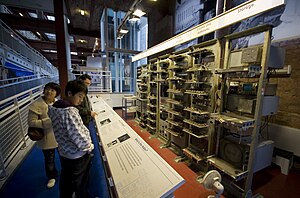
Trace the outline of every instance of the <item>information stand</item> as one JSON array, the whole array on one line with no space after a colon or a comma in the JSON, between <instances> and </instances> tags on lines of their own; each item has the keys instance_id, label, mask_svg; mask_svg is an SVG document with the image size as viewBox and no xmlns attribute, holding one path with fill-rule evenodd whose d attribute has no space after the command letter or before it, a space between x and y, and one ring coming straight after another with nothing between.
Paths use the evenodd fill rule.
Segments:
<instances>
[{"instance_id":1,"label":"information stand","mask_svg":"<svg viewBox=\"0 0 300 198\"><path fill-rule=\"evenodd\" d=\"M90 99L94 111L98 113L95 119L96 121L97 132L101 141L104 157L104 161L107 161L110 173L113 178L109 178L110 185L115 187L118 197L144 198L163 197L172 197L175 190L185 183L185 180L161 157L111 108L102 98L91 95Z\"/></svg>"}]
</instances>

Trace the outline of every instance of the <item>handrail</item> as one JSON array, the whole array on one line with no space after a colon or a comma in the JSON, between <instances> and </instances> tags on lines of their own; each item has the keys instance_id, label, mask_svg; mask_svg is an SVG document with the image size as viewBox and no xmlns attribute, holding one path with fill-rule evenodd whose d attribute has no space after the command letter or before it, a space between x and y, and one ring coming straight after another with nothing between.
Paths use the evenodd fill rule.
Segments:
<instances>
[{"instance_id":1,"label":"handrail","mask_svg":"<svg viewBox=\"0 0 300 198\"><path fill-rule=\"evenodd\" d=\"M3 34L0 38L0 45L4 47L7 52L11 52L15 54L13 55L19 56L23 58L30 63L31 63L33 68L38 67L43 69L49 73L57 73L57 68L50 63L41 53L33 48L28 44L17 34L8 26L0 19L0 29ZM19 52L16 48L13 47L15 46L19 47ZM14 41L13 45L11 41ZM15 41L17 45L14 44Z\"/></svg>"},{"instance_id":2,"label":"handrail","mask_svg":"<svg viewBox=\"0 0 300 198\"><path fill-rule=\"evenodd\" d=\"M0 19L0 25L5 28L3 29L8 32L6 33L13 34L13 36L12 37L18 42L26 47L30 50L32 51L43 59L47 62L51 64L52 65L41 53L33 48L28 44L17 34L7 25Z\"/></svg>"},{"instance_id":3,"label":"handrail","mask_svg":"<svg viewBox=\"0 0 300 198\"><path fill-rule=\"evenodd\" d=\"M10 172L12 167L16 164L10 163L15 157L18 153L22 152L24 148L28 147L28 140L26 132L28 126L27 121L28 107L32 101L36 100L42 93L42 85L39 85L33 88L32 88L0 101L0 105L8 104L5 108L0 110L0 117L1 121L0 130L0 139L5 140L0 143L0 175L2 180L12 173L5 174L6 171Z\"/></svg>"},{"instance_id":4,"label":"handrail","mask_svg":"<svg viewBox=\"0 0 300 198\"><path fill-rule=\"evenodd\" d=\"M49 78L49 76L48 75L44 75L34 74L35 75L24 76L12 78L8 78L3 80L0 80L0 88L2 88L8 86L15 85L13 84L19 83L30 80L37 79L45 78ZM56 76L51 76L54 77Z\"/></svg>"}]
</instances>

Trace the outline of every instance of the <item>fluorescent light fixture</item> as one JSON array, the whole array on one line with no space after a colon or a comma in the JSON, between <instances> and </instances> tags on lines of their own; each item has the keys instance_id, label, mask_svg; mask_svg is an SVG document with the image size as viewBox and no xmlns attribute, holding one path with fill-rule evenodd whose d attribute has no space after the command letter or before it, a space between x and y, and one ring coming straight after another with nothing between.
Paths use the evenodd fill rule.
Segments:
<instances>
[{"instance_id":1,"label":"fluorescent light fixture","mask_svg":"<svg viewBox=\"0 0 300 198\"><path fill-rule=\"evenodd\" d=\"M76 52L71 52L71 55L78 55L78 53Z\"/></svg>"},{"instance_id":2,"label":"fluorescent light fixture","mask_svg":"<svg viewBox=\"0 0 300 198\"><path fill-rule=\"evenodd\" d=\"M22 18L23 16L23 14L19 12L19 14Z\"/></svg>"},{"instance_id":3,"label":"fluorescent light fixture","mask_svg":"<svg viewBox=\"0 0 300 198\"><path fill-rule=\"evenodd\" d=\"M125 34L118 33L120 34L117 35L117 39L122 39Z\"/></svg>"},{"instance_id":4,"label":"fluorescent light fixture","mask_svg":"<svg viewBox=\"0 0 300 198\"><path fill-rule=\"evenodd\" d=\"M57 53L57 51L55 50L49 50L45 49L47 50L42 50L43 52L52 53Z\"/></svg>"},{"instance_id":5,"label":"fluorescent light fixture","mask_svg":"<svg viewBox=\"0 0 300 198\"><path fill-rule=\"evenodd\" d=\"M133 13L133 15L140 17L141 17L147 13L143 12L140 8L137 8Z\"/></svg>"},{"instance_id":6,"label":"fluorescent light fixture","mask_svg":"<svg viewBox=\"0 0 300 198\"><path fill-rule=\"evenodd\" d=\"M50 33L45 33L45 34L49 39L51 41L56 41L56 34Z\"/></svg>"},{"instance_id":7,"label":"fluorescent light fixture","mask_svg":"<svg viewBox=\"0 0 300 198\"><path fill-rule=\"evenodd\" d=\"M86 43L88 41L81 39L77 40L81 43Z\"/></svg>"},{"instance_id":8,"label":"fluorescent light fixture","mask_svg":"<svg viewBox=\"0 0 300 198\"><path fill-rule=\"evenodd\" d=\"M30 17L35 18L37 18L37 14L32 12L28 12L28 15L29 13Z\"/></svg>"},{"instance_id":9,"label":"fluorescent light fixture","mask_svg":"<svg viewBox=\"0 0 300 198\"><path fill-rule=\"evenodd\" d=\"M128 33L129 30L127 29L121 28L120 31L121 34L125 34Z\"/></svg>"},{"instance_id":10,"label":"fluorescent light fixture","mask_svg":"<svg viewBox=\"0 0 300 198\"><path fill-rule=\"evenodd\" d=\"M85 15L85 11L81 9L80 12L80 13L83 17Z\"/></svg>"},{"instance_id":11,"label":"fluorescent light fixture","mask_svg":"<svg viewBox=\"0 0 300 198\"><path fill-rule=\"evenodd\" d=\"M38 32L35 32L40 36L42 35Z\"/></svg>"},{"instance_id":12,"label":"fluorescent light fixture","mask_svg":"<svg viewBox=\"0 0 300 198\"><path fill-rule=\"evenodd\" d=\"M129 20L129 22L134 23L139 20L140 20L140 17L139 17L135 15L131 14Z\"/></svg>"},{"instance_id":13,"label":"fluorescent light fixture","mask_svg":"<svg viewBox=\"0 0 300 198\"><path fill-rule=\"evenodd\" d=\"M143 10L145 9L140 5L142 4L137 3L135 6L135 8L133 14L134 15L140 17L141 17L146 14Z\"/></svg>"},{"instance_id":14,"label":"fluorescent light fixture","mask_svg":"<svg viewBox=\"0 0 300 198\"><path fill-rule=\"evenodd\" d=\"M50 15L46 15L47 19L53 21L55 21L55 17Z\"/></svg>"}]
</instances>

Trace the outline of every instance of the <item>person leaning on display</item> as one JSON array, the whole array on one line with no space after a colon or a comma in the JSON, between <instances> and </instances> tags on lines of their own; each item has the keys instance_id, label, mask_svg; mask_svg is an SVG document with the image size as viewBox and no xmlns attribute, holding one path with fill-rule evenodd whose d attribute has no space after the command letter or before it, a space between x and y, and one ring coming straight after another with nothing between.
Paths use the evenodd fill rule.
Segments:
<instances>
[{"instance_id":1,"label":"person leaning on display","mask_svg":"<svg viewBox=\"0 0 300 198\"><path fill-rule=\"evenodd\" d=\"M46 175L48 178L47 188L52 188L55 184L56 179L57 175L57 170L55 164L55 150L58 145L53 132L52 123L48 115L48 106L54 103L56 97L60 94L61 90L59 85L55 83L51 82L45 85L43 93L43 96L38 99L32 103L29 107L28 116L28 123L29 127L42 128L44 132L44 136L41 140L37 141L38 148L42 149L44 156L44 160Z\"/></svg>"},{"instance_id":2,"label":"person leaning on display","mask_svg":"<svg viewBox=\"0 0 300 198\"><path fill-rule=\"evenodd\" d=\"M89 197L88 189L89 173L91 161L91 153L94 148L88 128L84 125L79 113L79 111L76 106L80 105L86 96L87 92L87 87L82 81L74 80L67 83L65 90L65 98L54 103L53 107L49 107L48 113L53 123L53 128L56 139L58 143L58 148L62 170L61 169L60 184L60 197L72 197L74 192L76 197L84 198Z\"/></svg>"},{"instance_id":3,"label":"person leaning on display","mask_svg":"<svg viewBox=\"0 0 300 198\"><path fill-rule=\"evenodd\" d=\"M96 118L94 117L98 114L96 112L92 111L91 105L89 101L88 97L85 97L83 101L80 105L77 106L78 109L84 124L87 128L89 128L89 124L92 118ZM91 79L90 75L86 74L82 74L84 75L79 76L79 80L81 80L87 87L88 88L91 84Z\"/></svg>"}]
</instances>

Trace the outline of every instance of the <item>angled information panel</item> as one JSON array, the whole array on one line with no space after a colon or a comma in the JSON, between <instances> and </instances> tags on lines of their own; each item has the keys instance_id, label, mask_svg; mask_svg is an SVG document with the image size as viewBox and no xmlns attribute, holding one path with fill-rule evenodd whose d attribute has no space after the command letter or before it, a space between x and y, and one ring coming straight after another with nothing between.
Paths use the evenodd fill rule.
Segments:
<instances>
[{"instance_id":1,"label":"angled information panel","mask_svg":"<svg viewBox=\"0 0 300 198\"><path fill-rule=\"evenodd\" d=\"M97 128L109 167L117 192L119 197L143 198L164 197L172 196L173 192L182 185L184 184L185 180L162 158L114 111L102 98L98 98L91 96L90 100L92 104L93 110L97 112L96 121Z\"/></svg>"},{"instance_id":2,"label":"angled information panel","mask_svg":"<svg viewBox=\"0 0 300 198\"><path fill-rule=\"evenodd\" d=\"M185 31L167 40L144 51L132 57L132 62L133 62L165 50L176 46L204 35L208 34L225 27L253 16L261 13L275 8L279 6L284 5L285 0L250 0L217 16Z\"/></svg>"}]
</instances>

